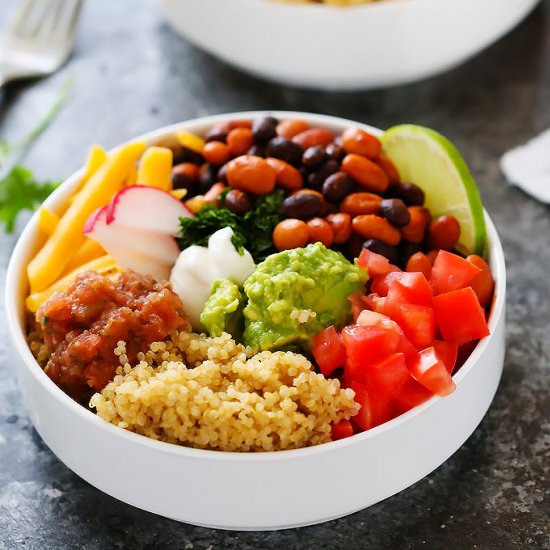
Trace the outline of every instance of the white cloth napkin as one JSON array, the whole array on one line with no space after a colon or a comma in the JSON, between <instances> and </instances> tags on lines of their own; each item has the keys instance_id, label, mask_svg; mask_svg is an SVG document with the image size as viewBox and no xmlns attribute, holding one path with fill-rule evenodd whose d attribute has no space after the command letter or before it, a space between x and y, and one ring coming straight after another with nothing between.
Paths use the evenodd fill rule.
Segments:
<instances>
[{"instance_id":1,"label":"white cloth napkin","mask_svg":"<svg viewBox=\"0 0 550 550\"><path fill-rule=\"evenodd\" d=\"M521 146L517 147L507 152L501 157L500 164L502 171L509 182L519 187L539 201L550 204L550 128Z\"/></svg>"}]
</instances>

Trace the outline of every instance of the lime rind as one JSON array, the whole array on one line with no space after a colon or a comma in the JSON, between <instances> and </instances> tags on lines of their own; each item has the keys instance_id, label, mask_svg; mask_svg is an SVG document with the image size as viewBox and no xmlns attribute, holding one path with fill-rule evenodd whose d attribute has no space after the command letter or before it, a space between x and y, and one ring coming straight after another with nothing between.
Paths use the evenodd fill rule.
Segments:
<instances>
[{"instance_id":1,"label":"lime rind","mask_svg":"<svg viewBox=\"0 0 550 550\"><path fill-rule=\"evenodd\" d=\"M434 130L417 125L405 124L392 127L385 132L381 138L384 151L396 165L403 179L419 185L426 192L426 205L435 217L446 214L456 216L461 225L461 236L458 247L462 252L485 255L487 235L483 207L478 189L467 165L456 147L446 138Z\"/></svg>"}]
</instances>

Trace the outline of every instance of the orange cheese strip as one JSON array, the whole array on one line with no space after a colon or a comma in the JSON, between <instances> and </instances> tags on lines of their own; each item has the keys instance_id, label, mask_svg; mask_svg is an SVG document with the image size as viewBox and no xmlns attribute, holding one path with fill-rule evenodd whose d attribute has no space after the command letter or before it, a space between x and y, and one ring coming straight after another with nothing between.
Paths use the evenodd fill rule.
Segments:
<instances>
[{"instance_id":1,"label":"orange cheese strip","mask_svg":"<svg viewBox=\"0 0 550 550\"><path fill-rule=\"evenodd\" d=\"M34 314L56 291L65 289L76 277L78 273L89 270L96 271L102 274L107 274L118 270L119 268L111 256L104 255L89 262L81 266L57 281L45 290L31 294L27 297L26 302L27 309Z\"/></svg>"},{"instance_id":2,"label":"orange cheese strip","mask_svg":"<svg viewBox=\"0 0 550 550\"><path fill-rule=\"evenodd\" d=\"M52 235L59 222L59 217L46 207L41 206L38 211L38 219L37 223L40 231L49 238Z\"/></svg>"},{"instance_id":3,"label":"orange cheese strip","mask_svg":"<svg viewBox=\"0 0 550 550\"><path fill-rule=\"evenodd\" d=\"M59 222L53 234L29 264L27 270L32 293L46 290L58 278L68 264L74 251L80 247L84 241L83 227L90 214L100 207L108 203L112 197L119 189L145 148L145 143L135 142L120 147L107 156L106 160L84 185Z\"/></svg>"},{"instance_id":4,"label":"orange cheese strip","mask_svg":"<svg viewBox=\"0 0 550 550\"><path fill-rule=\"evenodd\" d=\"M63 276L67 274L89 262L106 254L106 252L98 242L86 237L84 242L71 258L70 261L63 272L61 276Z\"/></svg>"},{"instance_id":5,"label":"orange cheese strip","mask_svg":"<svg viewBox=\"0 0 550 550\"><path fill-rule=\"evenodd\" d=\"M139 185L146 185L159 188L168 191L172 189L171 173L173 158L173 154L170 149L163 147L156 147L154 146L147 149L140 160L137 175L137 179L136 183Z\"/></svg>"}]
</instances>

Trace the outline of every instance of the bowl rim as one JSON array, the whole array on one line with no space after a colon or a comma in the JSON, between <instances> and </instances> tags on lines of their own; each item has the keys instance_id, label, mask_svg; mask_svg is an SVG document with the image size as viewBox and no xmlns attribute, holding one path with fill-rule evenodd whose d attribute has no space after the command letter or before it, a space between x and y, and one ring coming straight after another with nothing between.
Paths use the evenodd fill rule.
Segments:
<instances>
[{"instance_id":1,"label":"bowl rim","mask_svg":"<svg viewBox=\"0 0 550 550\"><path fill-rule=\"evenodd\" d=\"M262 452L235 452L199 449L156 440L124 429L105 421L89 409L73 400L46 375L32 354L26 340L24 327L19 316L22 305L18 299L19 276L23 275L28 261L27 257L36 237L37 225L37 213L35 213L21 233L9 261L5 286L5 305L9 335L20 360L45 392L87 423L116 437L124 438L131 444L148 447L154 450L184 457L217 460L247 461L252 460L281 460L296 459L310 455L329 452L379 436L424 413L442 398L435 396L395 418L374 428L343 439L304 448ZM270 115L280 118L302 118L314 125L328 126L334 129L343 129L351 125L360 127L377 135L381 135L383 131L367 124L341 117L297 111L260 110L235 112L195 118L162 127L128 140L120 145L137 141L144 141L151 144L182 130L201 132L214 124L230 120ZM484 210L489 241L488 248L495 284L495 291L489 318L490 335L481 340L453 378L458 387L463 379L474 369L493 337L504 311L506 287L506 271L504 255L501 242L495 227L488 213ZM67 199L83 173L83 167L68 177L44 202L45 206L54 208Z\"/></svg>"},{"instance_id":2,"label":"bowl rim","mask_svg":"<svg viewBox=\"0 0 550 550\"><path fill-rule=\"evenodd\" d=\"M393 0L367 1L361 4L341 5L337 5L314 2L295 2L288 0L241 0L242 2L252 4L266 4L278 6L278 9L283 9L285 8L295 10L301 9L303 10L320 11L329 9L336 11L344 12L348 10L358 11L370 10L374 11L379 10L387 10L389 6L398 6L411 3L411 0ZM438 0L414 0L415 3L422 2L426 4L433 3Z\"/></svg>"}]
</instances>

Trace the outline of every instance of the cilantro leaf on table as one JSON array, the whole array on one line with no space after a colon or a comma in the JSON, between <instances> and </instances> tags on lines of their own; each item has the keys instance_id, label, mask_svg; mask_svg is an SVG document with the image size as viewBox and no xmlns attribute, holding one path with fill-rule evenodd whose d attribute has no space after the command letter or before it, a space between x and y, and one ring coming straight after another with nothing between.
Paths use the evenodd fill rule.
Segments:
<instances>
[{"instance_id":1,"label":"cilantro leaf on table","mask_svg":"<svg viewBox=\"0 0 550 550\"><path fill-rule=\"evenodd\" d=\"M54 182L38 182L29 170L17 164L27 151L54 120L65 104L74 86L74 79L69 79L60 89L53 103L46 114L28 134L19 142L12 144L0 139L0 225L3 225L6 233L13 233L18 214L23 210L33 210L46 199L49 195L60 183Z\"/></svg>"},{"instance_id":2,"label":"cilantro leaf on table","mask_svg":"<svg viewBox=\"0 0 550 550\"><path fill-rule=\"evenodd\" d=\"M21 166L14 166L5 178L0 179L0 224L3 224L5 232L12 233L14 229L17 216L23 210L33 210L46 199L49 195L59 184L58 182L45 182L41 183L37 182L29 170Z\"/></svg>"}]
</instances>

